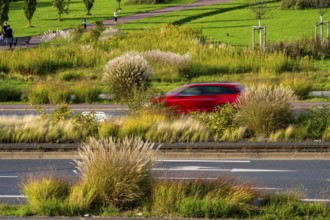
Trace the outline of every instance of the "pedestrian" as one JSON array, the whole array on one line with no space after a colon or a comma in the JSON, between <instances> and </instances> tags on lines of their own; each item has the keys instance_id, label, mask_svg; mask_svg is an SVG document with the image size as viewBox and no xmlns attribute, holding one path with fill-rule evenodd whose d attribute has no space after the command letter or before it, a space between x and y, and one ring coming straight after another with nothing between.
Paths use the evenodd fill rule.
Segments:
<instances>
[{"instance_id":1,"label":"pedestrian","mask_svg":"<svg viewBox=\"0 0 330 220\"><path fill-rule=\"evenodd\" d=\"M82 21L82 25L84 28L85 31L87 27L87 20L85 17Z\"/></svg>"},{"instance_id":2,"label":"pedestrian","mask_svg":"<svg viewBox=\"0 0 330 220\"><path fill-rule=\"evenodd\" d=\"M2 28L3 38L5 39L6 38L6 34L8 26L8 25L9 24L5 23Z\"/></svg>"},{"instance_id":3,"label":"pedestrian","mask_svg":"<svg viewBox=\"0 0 330 220\"><path fill-rule=\"evenodd\" d=\"M12 48L14 33L13 35L13 31L10 26L11 25L7 25L6 32L5 34L7 43L9 43L10 47L11 48Z\"/></svg>"},{"instance_id":4,"label":"pedestrian","mask_svg":"<svg viewBox=\"0 0 330 220\"><path fill-rule=\"evenodd\" d=\"M117 8L114 12L114 19L115 23L117 23L118 17Z\"/></svg>"}]
</instances>

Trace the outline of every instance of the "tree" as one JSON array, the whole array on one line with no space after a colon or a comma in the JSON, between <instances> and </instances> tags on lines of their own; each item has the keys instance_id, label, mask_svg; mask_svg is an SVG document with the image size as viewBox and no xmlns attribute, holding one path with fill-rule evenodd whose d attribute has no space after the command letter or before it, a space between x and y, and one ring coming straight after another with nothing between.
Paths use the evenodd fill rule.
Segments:
<instances>
[{"instance_id":1,"label":"tree","mask_svg":"<svg viewBox=\"0 0 330 220\"><path fill-rule=\"evenodd\" d=\"M258 20L258 25L261 26L261 20L264 16L269 10L269 8L267 6L267 1L265 0L247 0L247 4L248 3L250 8L255 15L255 16Z\"/></svg>"},{"instance_id":2,"label":"tree","mask_svg":"<svg viewBox=\"0 0 330 220\"><path fill-rule=\"evenodd\" d=\"M323 22L323 17L325 13L326 13L329 6L329 1L327 0L315 0L315 6L318 10L318 12L320 16L320 22Z\"/></svg>"},{"instance_id":3,"label":"tree","mask_svg":"<svg viewBox=\"0 0 330 220\"><path fill-rule=\"evenodd\" d=\"M8 18L9 9L9 5L10 1L8 0L0 0L0 18L1 32L2 30L2 26L5 21L8 21L9 17Z\"/></svg>"},{"instance_id":4,"label":"tree","mask_svg":"<svg viewBox=\"0 0 330 220\"><path fill-rule=\"evenodd\" d=\"M87 11L86 15L91 15L90 10L92 9L94 2L94 0L83 0L83 1L85 5L85 7Z\"/></svg>"},{"instance_id":5,"label":"tree","mask_svg":"<svg viewBox=\"0 0 330 220\"><path fill-rule=\"evenodd\" d=\"M120 4L121 2L121 0L115 0L118 2L118 6L117 10L121 10Z\"/></svg>"},{"instance_id":6,"label":"tree","mask_svg":"<svg viewBox=\"0 0 330 220\"><path fill-rule=\"evenodd\" d=\"M31 22L33 16L36 9L37 1L38 0L24 0L24 3L23 8L25 16L28 19L29 25L27 26L32 27Z\"/></svg>"},{"instance_id":7,"label":"tree","mask_svg":"<svg viewBox=\"0 0 330 220\"><path fill-rule=\"evenodd\" d=\"M53 6L57 9L58 15L58 19L59 21L63 20L61 19L61 15L64 13L68 14L69 12L69 3L67 4L65 4L65 0L52 0L52 2ZM69 1L71 0L67 0Z\"/></svg>"}]
</instances>

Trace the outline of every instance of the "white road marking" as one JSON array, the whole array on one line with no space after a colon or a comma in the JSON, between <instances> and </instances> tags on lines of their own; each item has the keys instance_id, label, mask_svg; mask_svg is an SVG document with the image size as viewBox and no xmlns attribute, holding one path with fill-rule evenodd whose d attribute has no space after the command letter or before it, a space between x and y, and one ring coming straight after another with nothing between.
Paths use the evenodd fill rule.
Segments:
<instances>
[{"instance_id":1,"label":"white road marking","mask_svg":"<svg viewBox=\"0 0 330 220\"><path fill-rule=\"evenodd\" d=\"M265 190L281 190L284 188L278 188L264 187L252 187L252 189Z\"/></svg>"},{"instance_id":2,"label":"white road marking","mask_svg":"<svg viewBox=\"0 0 330 220\"><path fill-rule=\"evenodd\" d=\"M18 178L18 176L0 176L0 178Z\"/></svg>"},{"instance_id":3,"label":"white road marking","mask_svg":"<svg viewBox=\"0 0 330 220\"><path fill-rule=\"evenodd\" d=\"M0 195L0 198L26 198L26 196L22 195Z\"/></svg>"},{"instance_id":4,"label":"white road marking","mask_svg":"<svg viewBox=\"0 0 330 220\"><path fill-rule=\"evenodd\" d=\"M235 168L230 171L232 172L296 172L296 170L276 170L260 169L237 169Z\"/></svg>"},{"instance_id":5,"label":"white road marking","mask_svg":"<svg viewBox=\"0 0 330 220\"><path fill-rule=\"evenodd\" d=\"M217 171L222 172L233 172L231 173L238 172L295 172L295 170L278 170L260 169L235 169L237 168L229 169L221 169L213 167L195 166L177 166L179 167L165 168L154 168L151 170L158 171L208 171L213 172Z\"/></svg>"},{"instance_id":6,"label":"white road marking","mask_svg":"<svg viewBox=\"0 0 330 220\"><path fill-rule=\"evenodd\" d=\"M328 179L325 180L330 182L330 178Z\"/></svg>"},{"instance_id":7,"label":"white road marking","mask_svg":"<svg viewBox=\"0 0 330 220\"><path fill-rule=\"evenodd\" d=\"M169 180L216 180L220 178L207 178L191 177L157 177L154 179Z\"/></svg>"},{"instance_id":8,"label":"white road marking","mask_svg":"<svg viewBox=\"0 0 330 220\"><path fill-rule=\"evenodd\" d=\"M172 159L174 160L165 159L161 159L156 161L163 162L197 162L214 163L250 163L250 161L248 160L190 160L188 159L184 160L180 160Z\"/></svg>"},{"instance_id":9,"label":"white road marking","mask_svg":"<svg viewBox=\"0 0 330 220\"><path fill-rule=\"evenodd\" d=\"M330 199L303 199L300 201L311 202L330 202Z\"/></svg>"},{"instance_id":10,"label":"white road marking","mask_svg":"<svg viewBox=\"0 0 330 220\"><path fill-rule=\"evenodd\" d=\"M232 170L230 169L220 169L212 167L208 167L194 166L182 166L182 167L164 168L154 168L151 170L160 171L212 171L229 172Z\"/></svg>"}]
</instances>

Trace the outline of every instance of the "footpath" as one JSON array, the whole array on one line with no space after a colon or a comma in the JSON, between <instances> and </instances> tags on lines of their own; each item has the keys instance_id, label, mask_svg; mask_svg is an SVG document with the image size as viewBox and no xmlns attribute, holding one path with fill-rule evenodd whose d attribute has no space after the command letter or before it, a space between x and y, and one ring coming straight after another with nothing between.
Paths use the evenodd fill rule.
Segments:
<instances>
[{"instance_id":1,"label":"footpath","mask_svg":"<svg viewBox=\"0 0 330 220\"><path fill-rule=\"evenodd\" d=\"M199 0L199 1L189 4L187 4L179 6L174 6L166 8L151 11L143 13L140 13L123 17L119 17L117 24L115 24L114 20L113 19L109 20L104 20L103 23L104 27L107 28L115 25L124 23L128 23L139 19L151 17L176 11L180 11L203 6L218 4L229 1L230 0ZM41 39L42 35L37 35L39 36L33 36L30 41L29 46L30 47L34 47L40 44ZM96 25L92 24L91 24L87 26L87 30L91 29ZM4 49L8 49L10 47L8 46L1 45L0 48ZM21 45L17 45L17 47L27 47L22 45Z\"/></svg>"}]
</instances>

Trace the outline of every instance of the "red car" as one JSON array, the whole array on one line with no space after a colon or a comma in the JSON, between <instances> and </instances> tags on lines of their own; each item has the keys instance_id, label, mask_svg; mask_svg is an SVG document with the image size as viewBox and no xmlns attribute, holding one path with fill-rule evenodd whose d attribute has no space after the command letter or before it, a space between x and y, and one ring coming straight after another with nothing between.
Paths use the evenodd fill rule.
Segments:
<instances>
[{"instance_id":1,"label":"red car","mask_svg":"<svg viewBox=\"0 0 330 220\"><path fill-rule=\"evenodd\" d=\"M182 86L176 89L169 92L164 96L157 98L153 99L153 102L158 102L162 103L166 106L176 108L174 109L181 113L186 113L198 111L204 111L208 112L213 110L217 106L222 105L226 103L234 103L240 94L243 88L240 84L234 83L212 82L204 82L202 83L195 83Z\"/></svg>"}]
</instances>

